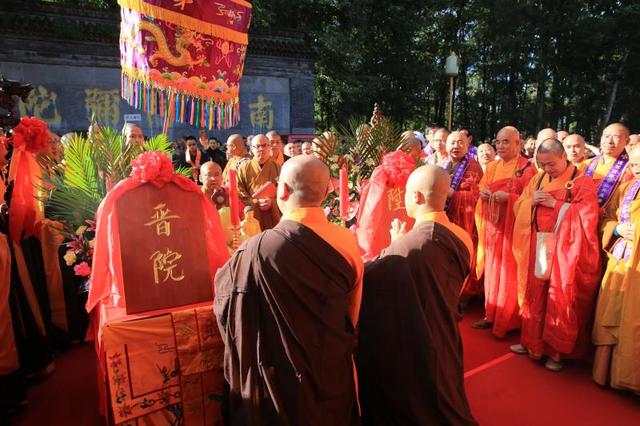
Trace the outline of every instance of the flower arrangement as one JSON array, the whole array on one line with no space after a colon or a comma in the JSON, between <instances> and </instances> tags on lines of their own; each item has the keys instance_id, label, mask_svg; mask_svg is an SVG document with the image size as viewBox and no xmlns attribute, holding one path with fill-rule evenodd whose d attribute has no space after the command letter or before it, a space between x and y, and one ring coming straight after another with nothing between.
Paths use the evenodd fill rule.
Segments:
<instances>
[{"instance_id":1,"label":"flower arrangement","mask_svg":"<svg viewBox=\"0 0 640 426\"><path fill-rule=\"evenodd\" d=\"M73 266L74 274L81 277L89 277L91 272L91 266L93 258L93 253L96 225L94 221L90 220L85 220L86 225L82 225L77 228L73 234L68 237L68 241L65 243L67 250L63 257L67 266Z\"/></svg>"},{"instance_id":2,"label":"flower arrangement","mask_svg":"<svg viewBox=\"0 0 640 426\"><path fill-rule=\"evenodd\" d=\"M357 213L361 190L366 185L374 170L382 161L385 154L395 151L401 144L401 134L399 126L391 120L383 117L376 103L372 117L369 123L364 123L365 119L351 119L346 127L342 126L338 132L325 132L314 139L317 155L329 168L332 176L335 190L329 194L323 205L329 220L335 223L342 223L343 219L339 215L338 187L337 180L340 168L346 168L348 173L349 189L349 215L344 220L347 224L354 222ZM399 155L391 158L391 162L399 160Z\"/></svg>"},{"instance_id":3,"label":"flower arrangement","mask_svg":"<svg viewBox=\"0 0 640 426\"><path fill-rule=\"evenodd\" d=\"M164 135L158 135L148 140L140 147L127 144L124 135L109 128L100 128L99 132L91 133L87 137L77 134L65 139L63 146L64 154L62 161L45 156L40 163L47 172L41 185L46 197L42 200L45 204L48 217L62 224L61 232L65 237L67 250L64 256L65 263L74 269L74 274L89 279L93 257L93 240L95 236L95 215L99 205L111 188L124 178L131 177L160 186L169 181L175 172L170 159L171 145ZM185 169L179 169L176 173L185 174Z\"/></svg>"}]
</instances>

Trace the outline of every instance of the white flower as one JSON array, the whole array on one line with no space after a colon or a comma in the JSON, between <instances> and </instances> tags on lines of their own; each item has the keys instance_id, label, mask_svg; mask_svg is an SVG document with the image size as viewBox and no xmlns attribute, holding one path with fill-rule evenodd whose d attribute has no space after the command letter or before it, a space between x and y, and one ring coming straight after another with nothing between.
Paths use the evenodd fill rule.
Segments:
<instances>
[{"instance_id":1,"label":"white flower","mask_svg":"<svg viewBox=\"0 0 640 426\"><path fill-rule=\"evenodd\" d=\"M336 171L340 168L339 167L336 163L332 163L330 166L330 170L332 171Z\"/></svg>"},{"instance_id":2,"label":"white flower","mask_svg":"<svg viewBox=\"0 0 640 426\"><path fill-rule=\"evenodd\" d=\"M376 165L376 161L373 159L370 158L365 161L365 164L371 167L375 167Z\"/></svg>"}]
</instances>

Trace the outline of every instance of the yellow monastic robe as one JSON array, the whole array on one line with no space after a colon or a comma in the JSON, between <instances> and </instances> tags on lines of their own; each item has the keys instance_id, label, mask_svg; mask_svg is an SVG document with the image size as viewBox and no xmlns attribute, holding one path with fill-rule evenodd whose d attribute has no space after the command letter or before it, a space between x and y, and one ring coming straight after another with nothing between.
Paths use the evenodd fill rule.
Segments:
<instances>
[{"instance_id":1,"label":"yellow monastic robe","mask_svg":"<svg viewBox=\"0 0 640 426\"><path fill-rule=\"evenodd\" d=\"M270 229L278 223L281 217L281 213L279 209L275 198L271 198L271 209L267 211L260 210L257 200L253 199L252 195L266 183L271 182L276 186L278 179L281 167L270 158L262 167L256 159L252 159L241 164L238 169L237 176L238 194L244 205L252 207L255 213L255 217L259 222L262 230Z\"/></svg>"},{"instance_id":2,"label":"yellow monastic robe","mask_svg":"<svg viewBox=\"0 0 640 426\"><path fill-rule=\"evenodd\" d=\"M601 227L603 233L602 242L608 257L607 268L600 288L593 331L593 343L597 346L592 378L599 384L605 384L609 371L611 387L640 391L640 330L640 195L631 203L630 218L636 229L630 260L617 259L611 252L613 246L620 237L614 236L614 229L619 224L621 204L627 192L636 180L622 184L612 196Z\"/></svg>"},{"instance_id":3,"label":"yellow monastic robe","mask_svg":"<svg viewBox=\"0 0 640 426\"><path fill-rule=\"evenodd\" d=\"M578 169L578 171L584 173L584 171L592 160L593 159L585 159L578 163L574 163L574 164Z\"/></svg>"},{"instance_id":4,"label":"yellow monastic robe","mask_svg":"<svg viewBox=\"0 0 640 426\"><path fill-rule=\"evenodd\" d=\"M249 160L249 157L245 155L246 156L232 156L228 161L224 169L222 174L223 180L223 185L227 185L228 183L228 178L229 170L238 168L240 163L246 160Z\"/></svg>"}]
</instances>

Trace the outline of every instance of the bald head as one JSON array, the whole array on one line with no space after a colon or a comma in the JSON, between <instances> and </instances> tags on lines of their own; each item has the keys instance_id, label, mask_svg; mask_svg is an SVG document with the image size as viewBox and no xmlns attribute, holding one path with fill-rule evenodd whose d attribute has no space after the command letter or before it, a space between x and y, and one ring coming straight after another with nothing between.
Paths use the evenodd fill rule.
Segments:
<instances>
[{"instance_id":1,"label":"bald head","mask_svg":"<svg viewBox=\"0 0 640 426\"><path fill-rule=\"evenodd\" d=\"M637 150L640 146L640 135L636 134L629 136L629 141L626 147L627 152L629 153L633 150Z\"/></svg>"},{"instance_id":2,"label":"bald head","mask_svg":"<svg viewBox=\"0 0 640 426\"><path fill-rule=\"evenodd\" d=\"M581 135L577 134L571 134L565 138L562 142L569 161L575 164L580 163L586 159L586 143L584 139Z\"/></svg>"},{"instance_id":3,"label":"bald head","mask_svg":"<svg viewBox=\"0 0 640 426\"><path fill-rule=\"evenodd\" d=\"M536 154L536 163L538 167L552 178L557 178L566 170L569 165L563 144L559 140L552 138L543 140L538 147Z\"/></svg>"},{"instance_id":4,"label":"bald head","mask_svg":"<svg viewBox=\"0 0 640 426\"><path fill-rule=\"evenodd\" d=\"M200 168L200 174L199 178L205 189L210 191L221 187L222 181L222 170L219 164L212 161L206 161Z\"/></svg>"},{"instance_id":5,"label":"bald head","mask_svg":"<svg viewBox=\"0 0 640 426\"><path fill-rule=\"evenodd\" d=\"M640 179L640 148L634 148L629 154L629 167L635 179Z\"/></svg>"},{"instance_id":6,"label":"bald head","mask_svg":"<svg viewBox=\"0 0 640 426\"><path fill-rule=\"evenodd\" d=\"M405 204L408 216L414 218L426 213L444 210L445 203L447 198L450 182L449 174L443 168L433 165L426 165L418 168L410 175L406 185L405 200Z\"/></svg>"},{"instance_id":7,"label":"bald head","mask_svg":"<svg viewBox=\"0 0 640 426\"><path fill-rule=\"evenodd\" d=\"M320 160L313 156L304 155L294 157L288 160L283 164L280 175L278 185L278 205L283 213L296 208L305 207L320 207L326 197L330 179L330 175L328 167Z\"/></svg>"},{"instance_id":8,"label":"bald head","mask_svg":"<svg viewBox=\"0 0 640 426\"><path fill-rule=\"evenodd\" d=\"M546 154L548 153L557 155L562 156L565 152L563 144L558 140L553 138L549 138L542 141L538 147L538 154Z\"/></svg>"},{"instance_id":9,"label":"bald head","mask_svg":"<svg viewBox=\"0 0 640 426\"><path fill-rule=\"evenodd\" d=\"M565 138L569 136L569 134L567 131L563 130L559 130L558 132L557 130L557 139L561 142L563 142Z\"/></svg>"},{"instance_id":10,"label":"bald head","mask_svg":"<svg viewBox=\"0 0 640 426\"><path fill-rule=\"evenodd\" d=\"M612 158L617 158L624 150L629 140L629 129L621 123L613 123L605 128L601 137L601 152L604 156Z\"/></svg>"},{"instance_id":11,"label":"bald head","mask_svg":"<svg viewBox=\"0 0 640 426\"><path fill-rule=\"evenodd\" d=\"M239 157L246 155L246 150L242 136L239 134L233 134L228 137L226 142L227 156L228 158L236 156Z\"/></svg>"},{"instance_id":12,"label":"bald head","mask_svg":"<svg viewBox=\"0 0 640 426\"><path fill-rule=\"evenodd\" d=\"M505 126L497 133L495 144L497 153L500 157L500 158L506 162L512 160L518 155L520 148L520 134L517 128L510 126Z\"/></svg>"},{"instance_id":13,"label":"bald head","mask_svg":"<svg viewBox=\"0 0 640 426\"><path fill-rule=\"evenodd\" d=\"M539 131L536 140L536 148L544 141L548 139L557 139L557 134L555 130L550 128L546 128Z\"/></svg>"}]
</instances>

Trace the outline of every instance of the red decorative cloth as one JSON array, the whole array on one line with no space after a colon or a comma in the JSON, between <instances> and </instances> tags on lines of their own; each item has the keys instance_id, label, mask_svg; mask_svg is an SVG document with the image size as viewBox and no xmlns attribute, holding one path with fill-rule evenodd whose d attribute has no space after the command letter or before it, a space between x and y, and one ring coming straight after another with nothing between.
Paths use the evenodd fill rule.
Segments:
<instances>
[{"instance_id":1,"label":"red decorative cloth","mask_svg":"<svg viewBox=\"0 0 640 426\"><path fill-rule=\"evenodd\" d=\"M39 192L38 187L41 183L41 171L35 157L36 153L47 148L49 136L48 128L44 122L34 117L23 117L18 125L13 130L13 137L9 140L13 145L13 152L8 175L8 182L14 182L9 211L10 216L9 231L10 239L15 242L32 235L36 234L36 226L43 217L43 212L37 198Z\"/></svg>"},{"instance_id":2,"label":"red decorative cloth","mask_svg":"<svg viewBox=\"0 0 640 426\"><path fill-rule=\"evenodd\" d=\"M213 204L205 196L197 185L186 177L173 173L173 166L169 157L165 154L158 152L145 152L132 161L133 168L130 177L119 182L101 203L96 214L96 230L94 254L90 281L91 285L86 308L89 313L96 305L102 301L111 306L126 307L120 246L120 238L116 204L119 198L127 192L147 183L160 188L169 183L173 183L183 190L195 192L199 195L200 205L203 210L205 239L207 246L207 255L212 287L217 269L230 257L224 239L219 215Z\"/></svg>"},{"instance_id":3,"label":"red decorative cloth","mask_svg":"<svg viewBox=\"0 0 640 426\"><path fill-rule=\"evenodd\" d=\"M414 219L407 217L404 201L405 186L409 176L417 166L411 156L401 151L395 151L384 156L380 164L373 172L369 181L362 190L355 234L359 245L364 253L363 257L367 261L375 257L391 243L390 226L393 219L397 219L407 224L407 230L411 229L414 223Z\"/></svg>"},{"instance_id":4,"label":"red decorative cloth","mask_svg":"<svg viewBox=\"0 0 640 426\"><path fill-rule=\"evenodd\" d=\"M133 0L117 0L121 7L121 25L120 42L122 77L122 96L133 106L146 112L163 115L168 114L166 121L182 122L205 128L227 128L236 126L239 121L239 81L243 73L251 14L251 4L242 0Z\"/></svg>"}]
</instances>

